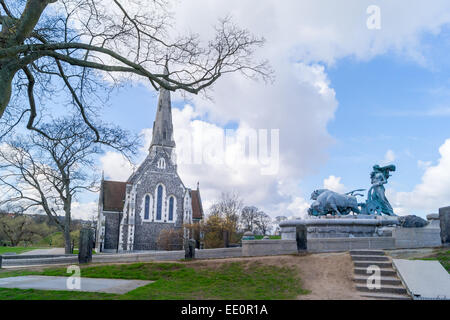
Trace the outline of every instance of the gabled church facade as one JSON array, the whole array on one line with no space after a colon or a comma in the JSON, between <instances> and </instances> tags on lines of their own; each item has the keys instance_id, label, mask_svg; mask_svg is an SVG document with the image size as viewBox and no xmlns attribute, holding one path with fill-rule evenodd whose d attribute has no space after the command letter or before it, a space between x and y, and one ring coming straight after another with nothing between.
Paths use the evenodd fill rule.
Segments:
<instances>
[{"instance_id":1,"label":"gabled church facade","mask_svg":"<svg viewBox=\"0 0 450 320\"><path fill-rule=\"evenodd\" d=\"M175 149L176 145L173 136L173 129L170 92L161 87L153 130L152 141L149 150L149 154L140 166L129 178L126 182L106 181L102 179L99 201L96 247L98 251L126 251L159 250L158 239L161 231L169 229L182 229L184 224L189 224L201 220L204 216L198 184L196 191L186 188L177 172Z\"/></svg>"}]
</instances>

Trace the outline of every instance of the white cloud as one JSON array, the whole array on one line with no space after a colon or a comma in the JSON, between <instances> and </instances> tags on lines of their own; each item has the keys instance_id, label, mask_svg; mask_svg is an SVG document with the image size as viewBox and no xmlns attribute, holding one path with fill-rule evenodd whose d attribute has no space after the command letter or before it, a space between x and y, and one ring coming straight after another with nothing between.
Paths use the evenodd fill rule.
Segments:
<instances>
[{"instance_id":1,"label":"white cloud","mask_svg":"<svg viewBox=\"0 0 450 320\"><path fill-rule=\"evenodd\" d=\"M223 2L200 0L175 1L173 9L176 14L177 30L191 30L199 33L206 39L212 36L212 27L218 18L230 13L237 23L266 38L268 42L263 55L290 57L308 62L322 61L330 64L338 59L349 56L365 60L389 51L393 51L422 63L426 63L420 43L421 37L425 32L437 34L443 26L450 21L450 3L445 0L436 0L429 2L418 0L400 1L380 0L375 3L381 10L381 30L369 30L366 23L369 16L366 11L369 6L374 4L374 0L348 0L344 2L331 0L306 1L286 0L281 3L274 0L231 0ZM192 17L201 17L201 19L192 19Z\"/></svg>"},{"instance_id":2,"label":"white cloud","mask_svg":"<svg viewBox=\"0 0 450 320\"><path fill-rule=\"evenodd\" d=\"M134 168L132 164L125 158L120 154L116 152L110 151L100 158L101 166L104 172L105 179L121 181L125 181L132 173Z\"/></svg>"},{"instance_id":3,"label":"white cloud","mask_svg":"<svg viewBox=\"0 0 450 320\"><path fill-rule=\"evenodd\" d=\"M411 192L398 192L392 191L390 196L393 200L393 205L399 213L413 214L417 211L424 214L432 213L436 213L440 207L444 207L450 205L450 139L447 139L443 145L439 148L440 158L437 164L433 166L431 165L427 166L422 177L421 183L415 186Z\"/></svg>"},{"instance_id":4,"label":"white cloud","mask_svg":"<svg viewBox=\"0 0 450 320\"><path fill-rule=\"evenodd\" d=\"M92 220L93 217L97 218L98 208L98 203L96 202L73 202L71 207L72 213L72 219Z\"/></svg>"},{"instance_id":5,"label":"white cloud","mask_svg":"<svg viewBox=\"0 0 450 320\"><path fill-rule=\"evenodd\" d=\"M328 177L330 178L325 179L323 185L324 189L328 189L339 193L345 193L346 191L346 187L341 182L341 177L337 177L333 175L332 175Z\"/></svg>"},{"instance_id":6,"label":"white cloud","mask_svg":"<svg viewBox=\"0 0 450 320\"><path fill-rule=\"evenodd\" d=\"M396 160L396 155L394 151L390 150L388 150L385 155L383 162L382 160L382 165L386 165L391 164Z\"/></svg>"}]
</instances>

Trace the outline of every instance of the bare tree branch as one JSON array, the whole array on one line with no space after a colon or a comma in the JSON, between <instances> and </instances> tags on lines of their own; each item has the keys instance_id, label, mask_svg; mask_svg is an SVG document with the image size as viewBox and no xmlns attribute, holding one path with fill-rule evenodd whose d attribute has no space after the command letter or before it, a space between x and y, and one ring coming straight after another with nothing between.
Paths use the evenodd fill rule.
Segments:
<instances>
[{"instance_id":1,"label":"bare tree branch","mask_svg":"<svg viewBox=\"0 0 450 320\"><path fill-rule=\"evenodd\" d=\"M105 99L99 98L99 92L107 93L127 80L145 78L157 91L161 88L195 94L203 92L217 81L222 75L233 72L239 72L249 77L260 77L266 80L271 78L271 70L266 61L254 62L254 51L264 44L264 39L253 36L249 31L237 27L228 16L220 20L215 30L217 35L208 42L203 42L198 35L192 34L175 37L171 36L173 21L166 0L112 0L0 0L0 23L2 27L0 34L0 120L6 115L17 118L10 120L11 125L18 125L26 112L30 112L27 127L45 136L50 137L43 127L36 124L38 115L43 117L42 108L52 100L55 92L66 92L79 116L94 133L95 141L103 141L100 131L93 125L95 118L93 110L97 110L105 104ZM167 62L171 67L168 75L164 74L163 69ZM26 96L30 107L25 109L22 102Z\"/></svg>"}]
</instances>

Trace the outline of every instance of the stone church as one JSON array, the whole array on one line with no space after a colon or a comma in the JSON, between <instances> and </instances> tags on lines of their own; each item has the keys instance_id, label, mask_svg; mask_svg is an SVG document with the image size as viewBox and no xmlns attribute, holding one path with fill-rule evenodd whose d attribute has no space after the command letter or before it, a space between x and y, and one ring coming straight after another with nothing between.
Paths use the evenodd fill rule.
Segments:
<instances>
[{"instance_id":1,"label":"stone church","mask_svg":"<svg viewBox=\"0 0 450 320\"><path fill-rule=\"evenodd\" d=\"M203 209L198 184L196 190L191 190L184 185L177 172L175 149L176 145L173 136L173 129L170 92L161 87L158 103L151 144L146 158L137 170L130 176L126 182L108 181L102 179L99 200L96 247L98 251L126 251L159 250L158 239L162 230L172 229L179 230L187 223L194 223L200 221L203 217Z\"/></svg>"}]
</instances>

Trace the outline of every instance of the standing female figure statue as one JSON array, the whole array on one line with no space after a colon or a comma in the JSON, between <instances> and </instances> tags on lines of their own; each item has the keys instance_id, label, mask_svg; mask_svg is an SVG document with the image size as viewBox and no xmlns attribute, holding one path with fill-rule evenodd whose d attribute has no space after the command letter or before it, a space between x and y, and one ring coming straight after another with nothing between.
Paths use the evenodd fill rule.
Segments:
<instances>
[{"instance_id":1,"label":"standing female figure statue","mask_svg":"<svg viewBox=\"0 0 450 320\"><path fill-rule=\"evenodd\" d=\"M368 214L385 214L391 216L395 216L391 205L386 197L385 193L385 189L384 185L387 184L388 180L391 171L395 171L396 167L392 165L381 167L379 165L375 165L371 174L371 182L372 186L368 193L368 198L366 203Z\"/></svg>"}]
</instances>

